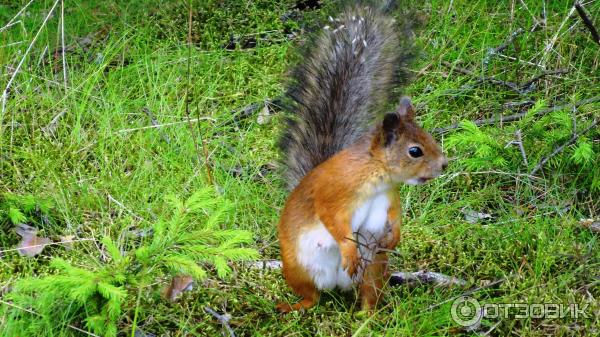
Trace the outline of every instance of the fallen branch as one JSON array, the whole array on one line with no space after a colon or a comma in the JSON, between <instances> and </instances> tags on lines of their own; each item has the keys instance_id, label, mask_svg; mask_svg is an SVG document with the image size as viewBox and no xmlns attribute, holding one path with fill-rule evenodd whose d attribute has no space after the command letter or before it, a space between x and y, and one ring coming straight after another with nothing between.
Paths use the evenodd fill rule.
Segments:
<instances>
[{"instance_id":1,"label":"fallen branch","mask_svg":"<svg viewBox=\"0 0 600 337\"><path fill-rule=\"evenodd\" d=\"M594 25L592 21L587 15L581 3L577 2L576 1L575 6L575 7L579 15L590 32L592 36L596 43L600 44L600 35Z\"/></svg>"},{"instance_id":2,"label":"fallen branch","mask_svg":"<svg viewBox=\"0 0 600 337\"><path fill-rule=\"evenodd\" d=\"M496 85L500 85L508 88L516 93L520 95L524 95L529 91L531 86L536 82L547 76L551 75L562 74L568 73L568 69L561 68L561 69L545 71L540 74L521 84L509 81L501 80L493 76L485 77L487 76L479 76L472 71L464 68L459 67L447 61L442 61L443 65L460 73L471 76L477 76L477 81L473 84L467 85L470 87L479 83L488 82Z\"/></svg>"},{"instance_id":3,"label":"fallen branch","mask_svg":"<svg viewBox=\"0 0 600 337\"><path fill-rule=\"evenodd\" d=\"M205 306L205 311L210 314L218 320L229 333L230 337L235 337L235 335L234 331L229 324L230 317L226 315L223 315L219 314L208 306Z\"/></svg>"},{"instance_id":4,"label":"fallen branch","mask_svg":"<svg viewBox=\"0 0 600 337\"><path fill-rule=\"evenodd\" d=\"M534 174L541 169L542 169L545 164L552 158L564 150L568 146L576 142L579 137L584 134L588 132L592 129L598 124L598 120L596 118L590 126L585 129L579 133L574 133L572 137L566 142L558 147L549 155L541 160L533 169L530 174Z\"/></svg>"},{"instance_id":5,"label":"fallen branch","mask_svg":"<svg viewBox=\"0 0 600 337\"><path fill-rule=\"evenodd\" d=\"M413 286L417 286L421 284L431 284L435 286L445 287L456 286L465 286L467 282L464 280L439 273L426 271L419 271L415 272L396 272L391 274L390 285L395 286L404 285Z\"/></svg>"},{"instance_id":6,"label":"fallen branch","mask_svg":"<svg viewBox=\"0 0 600 337\"><path fill-rule=\"evenodd\" d=\"M564 74L568 73L568 69L561 69L545 71L529 80L523 84L521 86L521 90L525 90L529 89L530 86L544 77L549 75Z\"/></svg>"},{"instance_id":7,"label":"fallen branch","mask_svg":"<svg viewBox=\"0 0 600 337\"><path fill-rule=\"evenodd\" d=\"M600 102L600 96L595 96L590 98L579 101L573 103L569 103L555 106L545 109L538 111L534 116L539 116L569 108L570 109L574 108L591 103ZM495 123L500 122L500 123L517 121L525 117L528 112L524 112L506 116L501 115L490 118L480 119L473 121L476 126L495 124ZM446 133L453 130L460 128L461 123L456 123L447 127L441 128L436 128L432 130L433 133L442 134Z\"/></svg>"},{"instance_id":8,"label":"fallen branch","mask_svg":"<svg viewBox=\"0 0 600 337\"><path fill-rule=\"evenodd\" d=\"M508 81L500 80L492 76L488 77L484 76L479 76L470 70L454 65L451 63L446 61L442 61L443 65L452 69L460 73L471 76L477 76L477 81L473 85L480 83L486 82L507 87L508 88L520 95L524 94L523 93L519 85L513 82Z\"/></svg>"}]
</instances>

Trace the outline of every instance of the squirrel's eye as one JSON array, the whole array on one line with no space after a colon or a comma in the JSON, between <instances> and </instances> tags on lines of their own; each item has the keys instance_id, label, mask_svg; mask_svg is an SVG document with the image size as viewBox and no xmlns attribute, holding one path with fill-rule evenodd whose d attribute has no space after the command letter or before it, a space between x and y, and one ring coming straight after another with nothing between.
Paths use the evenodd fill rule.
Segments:
<instances>
[{"instance_id":1,"label":"squirrel's eye","mask_svg":"<svg viewBox=\"0 0 600 337\"><path fill-rule=\"evenodd\" d=\"M423 153L420 147L414 146L416 147L410 147L408 150L409 155L414 158L417 158L423 156Z\"/></svg>"}]
</instances>

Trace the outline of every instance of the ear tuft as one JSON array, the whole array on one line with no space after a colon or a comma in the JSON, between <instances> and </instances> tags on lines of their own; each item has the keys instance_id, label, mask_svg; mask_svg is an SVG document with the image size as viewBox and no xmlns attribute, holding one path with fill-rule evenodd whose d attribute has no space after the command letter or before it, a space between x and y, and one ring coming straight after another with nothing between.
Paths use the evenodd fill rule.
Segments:
<instances>
[{"instance_id":1,"label":"ear tuft","mask_svg":"<svg viewBox=\"0 0 600 337\"><path fill-rule=\"evenodd\" d=\"M384 146L387 146L393 142L396 138L396 132L399 126L400 122L400 116L396 113L389 113L385 115L382 125L384 144Z\"/></svg>"},{"instance_id":2,"label":"ear tuft","mask_svg":"<svg viewBox=\"0 0 600 337\"><path fill-rule=\"evenodd\" d=\"M401 118L405 118L409 120L415 119L414 118L414 107L409 97L405 96L403 96L400 101L400 103L397 110L398 116L399 114Z\"/></svg>"}]
</instances>

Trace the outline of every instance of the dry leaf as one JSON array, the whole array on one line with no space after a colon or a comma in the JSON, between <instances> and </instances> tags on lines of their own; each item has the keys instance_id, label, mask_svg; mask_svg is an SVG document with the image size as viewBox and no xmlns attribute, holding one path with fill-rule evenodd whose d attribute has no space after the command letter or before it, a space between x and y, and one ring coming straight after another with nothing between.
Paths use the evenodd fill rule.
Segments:
<instances>
[{"instance_id":1,"label":"dry leaf","mask_svg":"<svg viewBox=\"0 0 600 337\"><path fill-rule=\"evenodd\" d=\"M586 228L595 233L600 233L600 219L581 219L579 222L580 225Z\"/></svg>"},{"instance_id":2,"label":"dry leaf","mask_svg":"<svg viewBox=\"0 0 600 337\"><path fill-rule=\"evenodd\" d=\"M163 291L163 297L172 302L176 301L177 297L182 293L186 291L191 291L193 288L193 278L188 275L180 275L173 277L170 286Z\"/></svg>"},{"instance_id":3,"label":"dry leaf","mask_svg":"<svg viewBox=\"0 0 600 337\"><path fill-rule=\"evenodd\" d=\"M16 233L22 237L22 241L18 244L18 252L22 255L29 257L33 257L41 253L45 246L52 242L47 238L37 236L37 230L33 227L27 225L21 224L16 228Z\"/></svg>"},{"instance_id":4,"label":"dry leaf","mask_svg":"<svg viewBox=\"0 0 600 337\"><path fill-rule=\"evenodd\" d=\"M75 237L74 235L63 235L65 236L60 236L60 240L62 245L64 246L66 250L72 250L73 248L73 242L72 242Z\"/></svg>"}]
</instances>

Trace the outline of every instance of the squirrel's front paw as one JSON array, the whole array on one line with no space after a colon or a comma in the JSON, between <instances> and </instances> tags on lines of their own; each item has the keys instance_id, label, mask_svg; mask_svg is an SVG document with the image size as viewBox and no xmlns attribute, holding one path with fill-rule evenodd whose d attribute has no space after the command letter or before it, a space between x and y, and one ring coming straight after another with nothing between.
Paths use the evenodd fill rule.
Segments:
<instances>
[{"instance_id":1,"label":"squirrel's front paw","mask_svg":"<svg viewBox=\"0 0 600 337\"><path fill-rule=\"evenodd\" d=\"M341 251L342 259L342 268L347 272L350 277L352 277L356 274L359 264L360 260L359 258L358 251L355 245L353 247L349 247Z\"/></svg>"}]
</instances>

